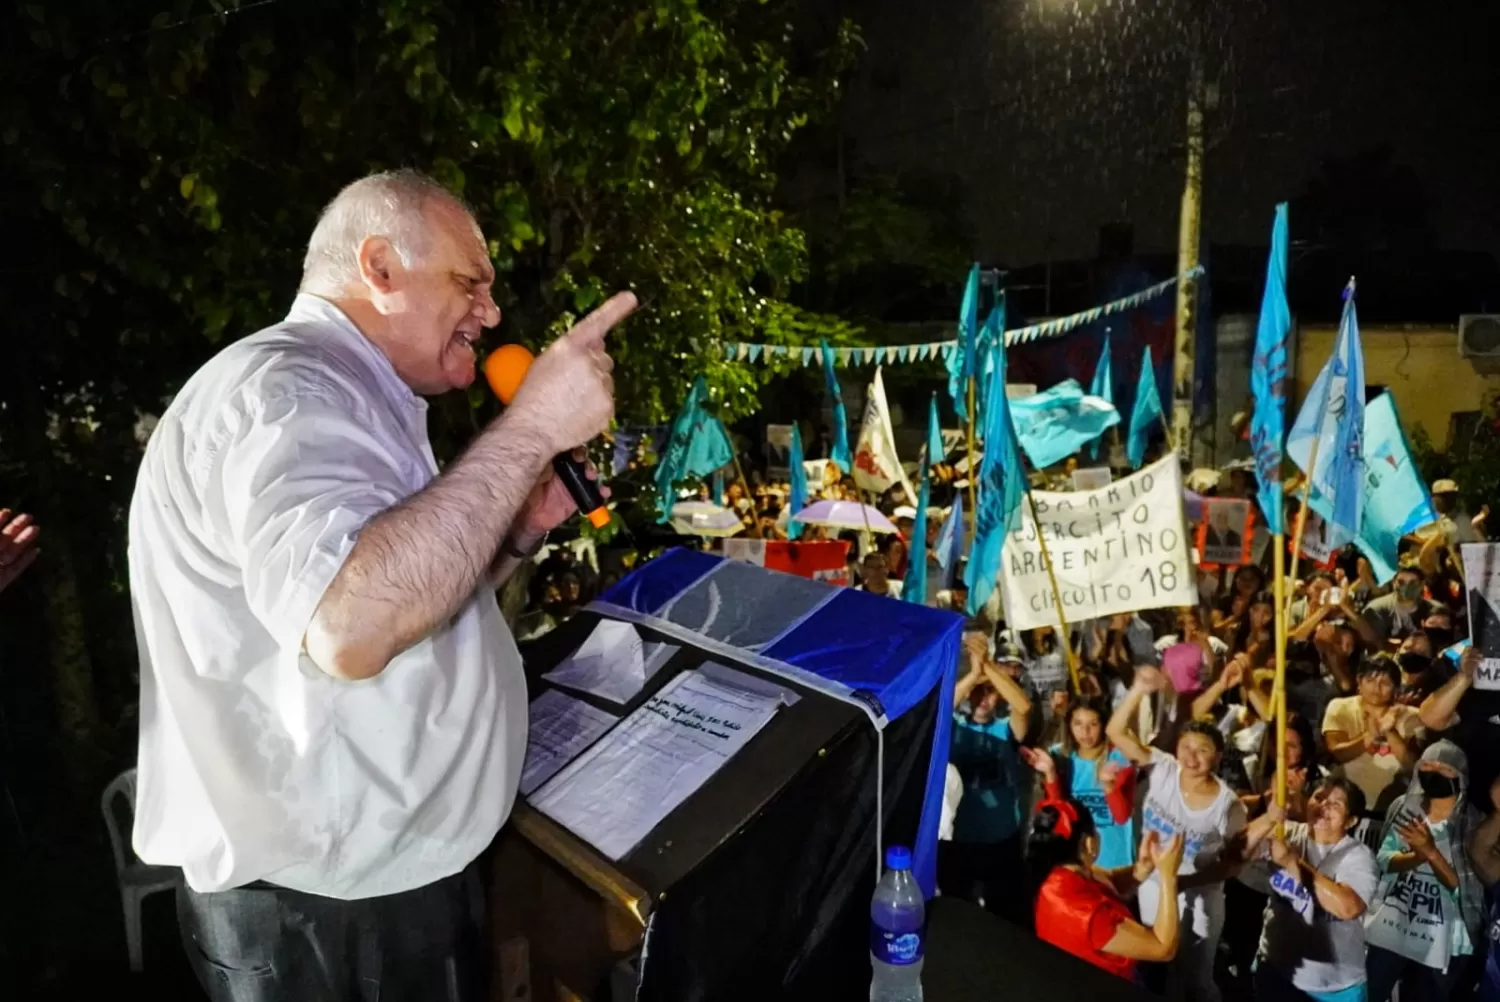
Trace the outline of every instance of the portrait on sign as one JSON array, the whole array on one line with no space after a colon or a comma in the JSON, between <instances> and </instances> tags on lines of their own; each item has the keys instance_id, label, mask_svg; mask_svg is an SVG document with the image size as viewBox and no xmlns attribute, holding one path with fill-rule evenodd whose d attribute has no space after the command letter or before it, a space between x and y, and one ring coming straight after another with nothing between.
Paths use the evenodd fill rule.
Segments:
<instances>
[{"instance_id":1,"label":"portrait on sign","mask_svg":"<svg viewBox=\"0 0 1500 1002\"><path fill-rule=\"evenodd\" d=\"M1254 512L1248 499L1233 498L1227 499L1211 498L1204 501L1202 514L1197 529L1196 542L1201 565L1205 567L1231 567L1249 563L1254 530Z\"/></svg>"}]
</instances>

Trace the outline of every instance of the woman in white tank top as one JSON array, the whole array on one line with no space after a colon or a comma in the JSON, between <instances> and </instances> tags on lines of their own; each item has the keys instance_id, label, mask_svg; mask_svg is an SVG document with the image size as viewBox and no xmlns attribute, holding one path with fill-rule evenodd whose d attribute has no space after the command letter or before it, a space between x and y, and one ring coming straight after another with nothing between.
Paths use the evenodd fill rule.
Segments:
<instances>
[{"instance_id":1,"label":"woman in white tank top","mask_svg":"<svg viewBox=\"0 0 1500 1002\"><path fill-rule=\"evenodd\" d=\"M1141 701L1164 684L1160 670L1140 665L1128 695L1114 713L1107 728L1108 737L1123 754L1139 767L1149 767L1141 827L1142 835L1154 831L1163 841L1181 833L1186 843L1180 872L1178 902L1183 925L1181 945L1168 973L1168 998L1188 998L1198 1002L1219 1002L1220 993L1213 979L1213 963L1224 921L1224 881L1234 876L1242 863L1246 811L1234 791L1216 776L1224 745L1222 733L1212 724L1194 721L1184 727L1177 738L1175 757L1143 745L1129 729ZM1152 878L1141 885L1138 894L1142 922L1153 923L1160 903L1160 884Z\"/></svg>"}]
</instances>

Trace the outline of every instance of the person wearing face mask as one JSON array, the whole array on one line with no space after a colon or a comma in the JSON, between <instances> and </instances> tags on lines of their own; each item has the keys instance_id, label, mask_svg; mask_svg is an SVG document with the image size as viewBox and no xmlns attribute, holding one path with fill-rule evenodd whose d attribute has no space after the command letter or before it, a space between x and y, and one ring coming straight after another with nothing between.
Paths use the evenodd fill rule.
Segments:
<instances>
[{"instance_id":1,"label":"person wearing face mask","mask_svg":"<svg viewBox=\"0 0 1500 1002\"><path fill-rule=\"evenodd\" d=\"M1143 745L1129 729L1141 701L1166 683L1159 669L1140 667L1128 695L1110 719L1106 732L1111 742L1135 765L1150 768L1142 814L1142 834L1166 840L1181 835L1186 841L1176 904L1184 924L1182 944L1167 974L1168 996L1215 1002L1221 997L1213 976L1216 953L1225 918L1225 881L1235 876L1241 864L1246 814L1244 805L1217 774L1224 747L1224 736L1211 724L1196 720L1185 725L1176 739L1176 756ZM1155 923L1161 911L1175 906L1171 889L1153 876L1139 890L1141 920Z\"/></svg>"},{"instance_id":2,"label":"person wearing face mask","mask_svg":"<svg viewBox=\"0 0 1500 1002\"><path fill-rule=\"evenodd\" d=\"M1417 567L1404 567L1397 572L1391 594L1372 600L1365 608L1363 615L1381 641L1393 649L1407 636L1418 629L1430 615L1441 607L1423 597L1423 576Z\"/></svg>"},{"instance_id":3,"label":"person wearing face mask","mask_svg":"<svg viewBox=\"0 0 1500 1002\"><path fill-rule=\"evenodd\" d=\"M1367 920L1369 1002L1388 1002L1399 983L1403 1002L1444 1002L1450 997L1483 935L1484 888L1471 863L1467 847L1479 823L1478 812L1466 802L1467 758L1453 742L1439 740L1424 752L1405 796L1390 808L1377 857L1383 875Z\"/></svg>"},{"instance_id":4,"label":"person wearing face mask","mask_svg":"<svg viewBox=\"0 0 1500 1002\"><path fill-rule=\"evenodd\" d=\"M1385 797L1403 771L1410 769L1417 760L1414 745L1421 731L1419 715L1410 707L1397 704L1394 698L1401 679L1397 663L1387 655L1375 655L1364 660L1358 674L1358 695L1331 700L1324 716L1322 730L1327 753L1341 766L1341 771L1360 787L1372 811L1382 811Z\"/></svg>"}]
</instances>

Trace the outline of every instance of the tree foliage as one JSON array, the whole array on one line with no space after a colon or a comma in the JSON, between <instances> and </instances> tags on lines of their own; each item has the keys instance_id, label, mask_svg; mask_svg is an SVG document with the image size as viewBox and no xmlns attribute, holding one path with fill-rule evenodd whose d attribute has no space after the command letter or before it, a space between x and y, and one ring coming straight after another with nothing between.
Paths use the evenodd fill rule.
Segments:
<instances>
[{"instance_id":1,"label":"tree foliage","mask_svg":"<svg viewBox=\"0 0 1500 1002\"><path fill-rule=\"evenodd\" d=\"M10 246L25 249L0 293L14 355L0 377L0 472L18 501L39 512L49 527L48 592L79 621L105 622L90 647L116 666L135 661L124 602L124 521L143 425L216 347L277 319L288 306L317 210L344 184L372 170L409 164L433 173L472 203L490 242L506 335L538 345L617 288L635 289L643 307L614 338L620 419L653 423L668 419L695 374L705 372L726 420L754 412L757 390L779 367L726 365L717 346L724 340L845 340L855 329L792 305L790 292L808 276L807 238L777 203L778 163L795 135L832 108L857 40L848 23L822 38L794 32L792 0L368 0L310 4L281 0L173 0L169 10L137 0L79 0L18 8L0 35L8 86L0 89L0 152L9 178L3 210ZM478 391L441 402L433 431L440 453L452 453L494 406ZM79 600L57 576L71 551L87 569ZM105 696L133 697L133 679L119 672Z\"/></svg>"}]
</instances>

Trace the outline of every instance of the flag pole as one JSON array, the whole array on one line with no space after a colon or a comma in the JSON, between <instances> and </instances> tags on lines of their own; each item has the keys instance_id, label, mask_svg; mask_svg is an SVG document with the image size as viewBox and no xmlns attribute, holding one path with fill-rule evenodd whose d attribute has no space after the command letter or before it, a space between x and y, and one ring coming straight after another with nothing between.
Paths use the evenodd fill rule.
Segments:
<instances>
[{"instance_id":1,"label":"flag pole","mask_svg":"<svg viewBox=\"0 0 1500 1002\"><path fill-rule=\"evenodd\" d=\"M1064 609L1053 565L1028 477L1025 495L1036 532L1043 564L1047 574L1059 623L1059 636L1065 655L1074 694L1081 695L1079 669L1071 641L1068 623ZM1026 476L1023 463L1022 475Z\"/></svg>"},{"instance_id":2,"label":"flag pole","mask_svg":"<svg viewBox=\"0 0 1500 1002\"><path fill-rule=\"evenodd\" d=\"M1285 601L1286 584L1284 575L1285 567L1285 536L1283 531L1273 535L1273 591L1275 607L1274 615L1275 671L1272 697L1275 726L1277 772L1276 776L1275 801L1278 807L1285 808L1287 796L1286 753L1287 725L1286 696L1286 648L1289 625L1289 608Z\"/></svg>"},{"instance_id":3,"label":"flag pole","mask_svg":"<svg viewBox=\"0 0 1500 1002\"><path fill-rule=\"evenodd\" d=\"M970 373L967 389L968 413L967 427L968 481L970 520L977 518L976 485L978 470L975 457L976 447L976 376Z\"/></svg>"},{"instance_id":4,"label":"flag pole","mask_svg":"<svg viewBox=\"0 0 1500 1002\"><path fill-rule=\"evenodd\" d=\"M1290 572L1285 581L1279 571L1284 564L1284 536L1277 535L1273 566L1276 570L1277 636L1277 680L1273 690L1274 708L1276 714L1277 760L1276 804L1285 807L1287 792L1286 748L1286 701L1285 682L1286 650L1290 629L1290 609L1305 526L1312 483L1312 473L1305 474L1300 508L1294 530ZM1307 470L1315 470L1320 441L1316 436L1312 442ZM1288 589L1287 580L1294 586Z\"/></svg>"},{"instance_id":5,"label":"flag pole","mask_svg":"<svg viewBox=\"0 0 1500 1002\"><path fill-rule=\"evenodd\" d=\"M739 459L737 451L734 451L733 460L737 478L741 484L745 494L746 499L751 501L753 511L754 511L753 496ZM757 517L750 533L750 538L763 538Z\"/></svg>"}]
</instances>

